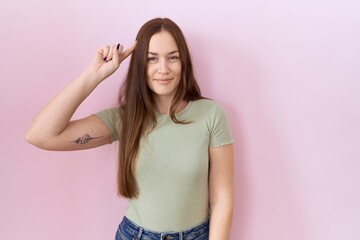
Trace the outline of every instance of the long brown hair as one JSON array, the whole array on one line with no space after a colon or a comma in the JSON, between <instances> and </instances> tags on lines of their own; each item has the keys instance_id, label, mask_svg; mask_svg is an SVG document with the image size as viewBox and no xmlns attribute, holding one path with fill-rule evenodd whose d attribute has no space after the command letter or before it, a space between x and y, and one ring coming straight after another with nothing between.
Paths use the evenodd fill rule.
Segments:
<instances>
[{"instance_id":1,"label":"long brown hair","mask_svg":"<svg viewBox=\"0 0 360 240\"><path fill-rule=\"evenodd\" d=\"M170 108L170 117L176 123L186 123L176 119L175 112L182 100L191 101L202 99L200 90L194 76L191 58L184 36L180 28L171 20L167 18L155 18L145 23L139 31L136 37L137 45L132 54L127 75L120 90L119 100L121 121L119 132L119 136L118 175L118 193L127 198L137 198L139 191L135 176L136 157L138 156L140 141L146 132L150 131L157 125L155 110L155 104L153 99L152 92L147 85L147 67L148 47L151 37L155 34L161 31L168 31L174 38L178 46L182 68L181 80L178 87Z\"/></svg>"}]
</instances>

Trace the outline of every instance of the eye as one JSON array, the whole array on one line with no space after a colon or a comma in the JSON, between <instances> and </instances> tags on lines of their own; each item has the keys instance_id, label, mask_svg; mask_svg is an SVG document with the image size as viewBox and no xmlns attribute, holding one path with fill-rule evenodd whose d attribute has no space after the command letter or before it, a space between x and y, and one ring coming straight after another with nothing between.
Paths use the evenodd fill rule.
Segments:
<instances>
[{"instance_id":1,"label":"eye","mask_svg":"<svg viewBox=\"0 0 360 240\"><path fill-rule=\"evenodd\" d=\"M149 63L155 63L157 60L157 58L155 57L148 57L147 60Z\"/></svg>"},{"instance_id":2,"label":"eye","mask_svg":"<svg viewBox=\"0 0 360 240\"><path fill-rule=\"evenodd\" d=\"M176 62L179 58L179 56L175 55L169 57L169 61L174 62Z\"/></svg>"}]
</instances>

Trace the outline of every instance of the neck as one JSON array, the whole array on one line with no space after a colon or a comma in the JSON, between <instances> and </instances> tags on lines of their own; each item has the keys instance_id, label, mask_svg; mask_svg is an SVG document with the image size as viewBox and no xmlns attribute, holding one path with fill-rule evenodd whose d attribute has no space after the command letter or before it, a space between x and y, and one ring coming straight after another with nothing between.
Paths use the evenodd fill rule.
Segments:
<instances>
[{"instance_id":1,"label":"neck","mask_svg":"<svg viewBox=\"0 0 360 240\"><path fill-rule=\"evenodd\" d=\"M166 114L169 115L170 113L170 109L173 98L159 97L155 97L155 102L157 111L162 114ZM177 113L181 111L187 106L188 102L184 100L182 100L179 105L175 112L176 113Z\"/></svg>"}]
</instances>

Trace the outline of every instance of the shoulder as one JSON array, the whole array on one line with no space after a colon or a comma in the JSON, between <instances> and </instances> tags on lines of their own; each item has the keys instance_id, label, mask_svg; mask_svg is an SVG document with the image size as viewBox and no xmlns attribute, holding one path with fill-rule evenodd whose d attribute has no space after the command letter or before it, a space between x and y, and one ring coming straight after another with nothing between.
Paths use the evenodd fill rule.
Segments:
<instances>
[{"instance_id":1,"label":"shoulder","mask_svg":"<svg viewBox=\"0 0 360 240\"><path fill-rule=\"evenodd\" d=\"M108 108L94 114L94 115L98 117L109 131L111 135L111 140L114 141L118 139L118 130L119 132L121 126L120 121L120 116L121 112L119 107L114 107L112 108Z\"/></svg>"},{"instance_id":2,"label":"shoulder","mask_svg":"<svg viewBox=\"0 0 360 240\"><path fill-rule=\"evenodd\" d=\"M223 107L216 101L209 99L199 99L201 100L196 100L191 102L191 105L189 109L184 117L189 120L194 121L205 122L207 126L212 126L218 122L226 122L227 120L226 114Z\"/></svg>"},{"instance_id":3,"label":"shoulder","mask_svg":"<svg viewBox=\"0 0 360 240\"><path fill-rule=\"evenodd\" d=\"M98 112L93 115L97 116L108 128L112 128L116 129L119 127L120 117L120 108L118 107L111 107L113 108L108 108Z\"/></svg>"},{"instance_id":4,"label":"shoulder","mask_svg":"<svg viewBox=\"0 0 360 240\"><path fill-rule=\"evenodd\" d=\"M217 102L215 100L209 99L201 99L192 102L193 108L196 111L200 111L203 115L204 113L212 115L215 114L215 115L220 112L224 112L224 110L222 106Z\"/></svg>"},{"instance_id":5,"label":"shoulder","mask_svg":"<svg viewBox=\"0 0 360 240\"><path fill-rule=\"evenodd\" d=\"M101 118L102 119L106 118L109 119L119 119L120 115L120 112L119 107L111 107L113 108L108 108L103 110L96 113L95 115Z\"/></svg>"}]
</instances>

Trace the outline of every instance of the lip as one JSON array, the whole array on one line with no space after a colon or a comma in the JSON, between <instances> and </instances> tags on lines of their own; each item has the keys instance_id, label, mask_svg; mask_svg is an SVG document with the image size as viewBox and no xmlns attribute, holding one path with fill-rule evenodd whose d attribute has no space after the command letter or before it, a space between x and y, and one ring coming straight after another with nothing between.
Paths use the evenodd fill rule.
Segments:
<instances>
[{"instance_id":1,"label":"lip","mask_svg":"<svg viewBox=\"0 0 360 240\"><path fill-rule=\"evenodd\" d=\"M172 78L163 78L159 79L153 79L158 83L164 85L168 84L169 83L174 79Z\"/></svg>"}]
</instances>

